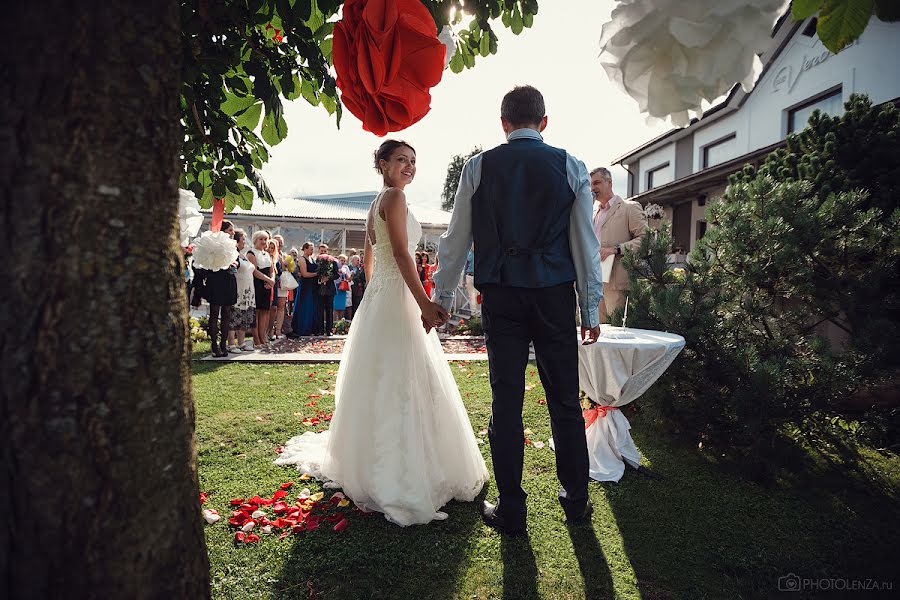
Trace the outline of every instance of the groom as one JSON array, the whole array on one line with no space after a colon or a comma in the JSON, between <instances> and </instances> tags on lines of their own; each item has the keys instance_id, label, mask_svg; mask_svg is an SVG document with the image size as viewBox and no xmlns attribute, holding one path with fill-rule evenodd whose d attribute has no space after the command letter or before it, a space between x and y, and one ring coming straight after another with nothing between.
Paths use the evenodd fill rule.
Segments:
<instances>
[{"instance_id":1,"label":"groom","mask_svg":"<svg viewBox=\"0 0 900 600\"><path fill-rule=\"evenodd\" d=\"M470 246L475 243L474 285L482 293L482 320L489 359L492 402L489 436L499 500L495 506L485 501L482 509L483 521L496 529L514 535L526 531L526 494L521 485L524 452L522 411L529 342L534 343L538 369L545 390L556 452L557 473L561 486L558 497L569 523L588 518L593 509L588 497L588 455L579 398L577 344L575 315L576 288L580 305L583 343L594 343L599 335L598 304L603 294L598 241L592 227L592 199L589 175L583 163L562 150L545 144L541 135L547 124L543 97L535 87L523 86L508 92L501 103L501 123L508 142L471 158L463 167L449 229L441 238L438 256L440 268L434 275L435 299L449 310Z\"/></svg>"}]
</instances>

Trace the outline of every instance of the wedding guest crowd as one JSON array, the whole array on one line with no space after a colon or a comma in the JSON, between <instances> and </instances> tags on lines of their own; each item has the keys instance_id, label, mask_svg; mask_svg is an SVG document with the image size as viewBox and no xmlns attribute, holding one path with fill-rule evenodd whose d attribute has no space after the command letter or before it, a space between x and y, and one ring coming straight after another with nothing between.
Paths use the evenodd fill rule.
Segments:
<instances>
[{"instance_id":1,"label":"wedding guest crowd","mask_svg":"<svg viewBox=\"0 0 900 600\"><path fill-rule=\"evenodd\" d=\"M205 299L210 307L208 331L212 344L212 355L219 357L263 348L281 337L333 336L335 322L342 319L351 320L363 299L366 283L362 256L353 248L335 258L330 254L327 244L319 244L317 255L311 242L303 243L300 252L294 247L285 255L283 237L264 230L255 231L249 239L246 233L225 219L220 230L234 239L238 254L236 261L229 268L214 272L198 268L191 273L189 296L196 307Z\"/></svg>"}]
</instances>

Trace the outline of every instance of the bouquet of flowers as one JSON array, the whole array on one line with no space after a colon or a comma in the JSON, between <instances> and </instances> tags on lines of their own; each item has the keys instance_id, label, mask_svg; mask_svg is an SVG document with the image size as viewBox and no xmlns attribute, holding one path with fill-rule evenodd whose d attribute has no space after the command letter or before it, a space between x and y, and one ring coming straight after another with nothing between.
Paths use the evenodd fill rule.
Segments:
<instances>
[{"instance_id":1,"label":"bouquet of flowers","mask_svg":"<svg viewBox=\"0 0 900 600\"><path fill-rule=\"evenodd\" d=\"M334 273L334 260L329 256L325 255L321 255L317 260L318 267L317 271L319 283L320 284L319 291L320 295L324 296L328 295L327 285L331 285L331 281Z\"/></svg>"},{"instance_id":2,"label":"bouquet of flowers","mask_svg":"<svg viewBox=\"0 0 900 600\"><path fill-rule=\"evenodd\" d=\"M665 215L664 209L660 205L653 203L649 203L644 209L644 214L646 218L651 220L658 219L662 219Z\"/></svg>"}]
</instances>

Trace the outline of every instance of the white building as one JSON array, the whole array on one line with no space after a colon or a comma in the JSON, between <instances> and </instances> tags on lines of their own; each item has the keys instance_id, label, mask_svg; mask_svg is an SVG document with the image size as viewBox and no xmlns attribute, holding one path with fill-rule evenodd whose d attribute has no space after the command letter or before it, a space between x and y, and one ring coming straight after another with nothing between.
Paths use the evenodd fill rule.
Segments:
<instances>
[{"instance_id":1,"label":"white building","mask_svg":"<svg viewBox=\"0 0 900 600\"><path fill-rule=\"evenodd\" d=\"M900 101L900 32L900 23L886 23L873 17L861 38L836 56L824 48L815 33L815 17L797 24L786 14L775 26L770 47L761 57L765 69L749 95L736 85L726 99L710 109L688 127L673 130L646 143L614 161L628 171L628 197L643 204L654 203L662 205L673 225L675 251L689 252L706 231L706 202L721 195L727 184L727 177L748 163L759 165L769 153L785 144L787 134L803 129L814 108L832 115L843 113L843 104L854 93L867 94L874 104Z\"/></svg>"},{"instance_id":2,"label":"white building","mask_svg":"<svg viewBox=\"0 0 900 600\"><path fill-rule=\"evenodd\" d=\"M378 192L366 192L311 196L300 198L280 198L274 203L265 203L257 199L250 210L236 209L224 217L249 234L264 228L273 235L280 234L285 238L286 249L295 246L299 249L304 242L326 243L334 256L351 248L363 250L365 242L365 225L369 207ZM432 250L436 247L439 236L445 232L449 225L450 213L443 210L414 206L410 210L422 225L423 239L419 241L425 249ZM204 230L209 229L210 211L203 211L205 217Z\"/></svg>"}]
</instances>

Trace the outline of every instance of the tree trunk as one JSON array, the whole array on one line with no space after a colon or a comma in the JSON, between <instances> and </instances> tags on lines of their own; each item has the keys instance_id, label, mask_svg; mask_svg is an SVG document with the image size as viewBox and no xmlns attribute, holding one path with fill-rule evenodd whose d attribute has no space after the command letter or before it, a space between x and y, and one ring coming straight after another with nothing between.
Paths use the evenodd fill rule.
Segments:
<instances>
[{"instance_id":1,"label":"tree trunk","mask_svg":"<svg viewBox=\"0 0 900 600\"><path fill-rule=\"evenodd\" d=\"M5 233L2 357L0 364L0 447L5 471L0 488L0 596L7 598L203 598L209 596L208 560L199 510L186 302L176 230L181 48L179 2L67 2L14 1L4 12L3 84L0 88L0 229Z\"/></svg>"}]
</instances>

